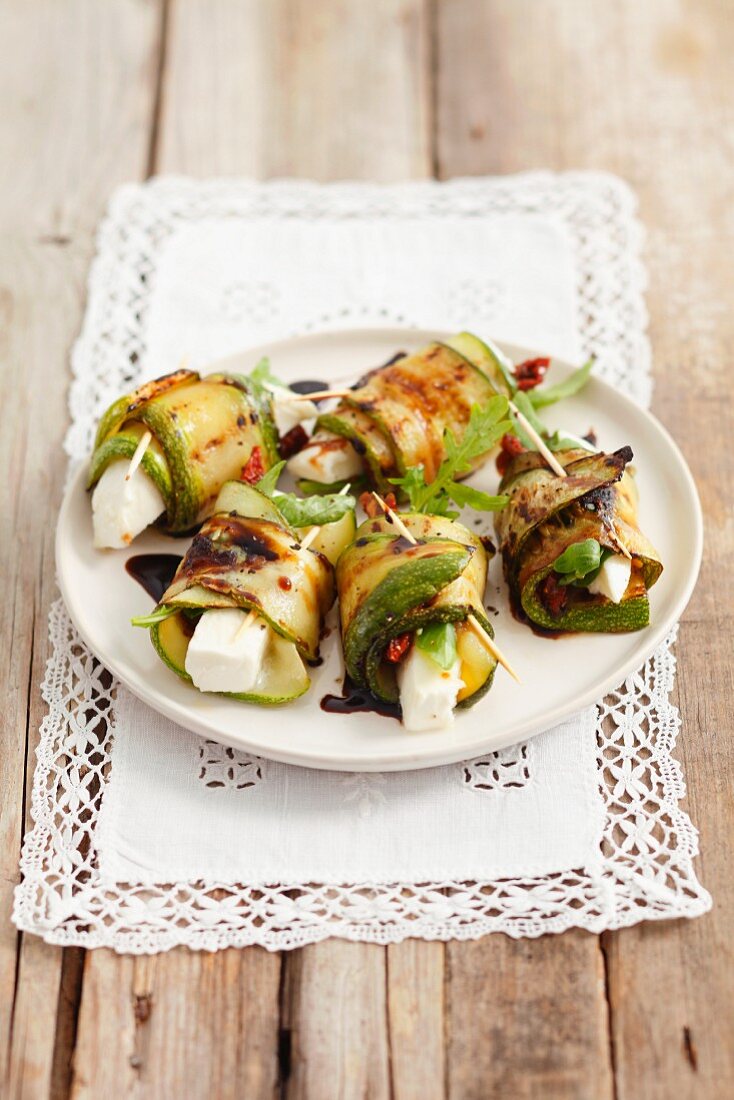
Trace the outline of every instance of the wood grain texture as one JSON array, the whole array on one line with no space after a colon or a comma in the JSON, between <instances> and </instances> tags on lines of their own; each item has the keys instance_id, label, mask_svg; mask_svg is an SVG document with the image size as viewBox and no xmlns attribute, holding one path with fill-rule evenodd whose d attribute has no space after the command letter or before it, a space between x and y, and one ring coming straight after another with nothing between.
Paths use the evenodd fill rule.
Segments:
<instances>
[{"instance_id":1,"label":"wood grain texture","mask_svg":"<svg viewBox=\"0 0 734 1100\"><path fill-rule=\"evenodd\" d=\"M446 1094L446 1064L445 1051L446 1019L444 997L445 948L443 944L410 940L387 947L387 993L389 1044L392 1096L398 1099L416 1097L422 1100L443 1100Z\"/></svg>"},{"instance_id":2,"label":"wood grain texture","mask_svg":"<svg viewBox=\"0 0 734 1100\"><path fill-rule=\"evenodd\" d=\"M282 1021L290 1036L290 1073L284 1083L284 1095L290 1100L318 1097L323 1100L352 1100L361 1097L388 1100L391 1094L387 1032L385 949L374 945L326 941L294 953L286 975Z\"/></svg>"},{"instance_id":3,"label":"wood grain texture","mask_svg":"<svg viewBox=\"0 0 734 1100\"><path fill-rule=\"evenodd\" d=\"M278 1076L278 1026L280 959L261 948L244 951L229 949L213 955L176 949L165 955L137 958L116 956L103 949L87 955L74 1066L72 1096L77 1100L128 1095L155 1098L185 1097L189 1100L208 1100L213 1097L270 1100L275 1096Z\"/></svg>"},{"instance_id":4,"label":"wood grain texture","mask_svg":"<svg viewBox=\"0 0 734 1100\"><path fill-rule=\"evenodd\" d=\"M604 965L597 939L583 932L573 931L536 940L513 941L501 935L466 944L452 943L447 946L447 1030L446 1051L449 1100L483 1100L487 1097L540 1098L547 1100L611 1100L614 1094L604 987Z\"/></svg>"},{"instance_id":5,"label":"wood grain texture","mask_svg":"<svg viewBox=\"0 0 734 1100\"><path fill-rule=\"evenodd\" d=\"M126 178L140 178L146 172L153 114L151 94L159 50L161 0L57 0L0 0L0 34L3 62L0 68L0 195L0 229L14 235L21 232L46 241L62 243L83 233L90 239L114 185Z\"/></svg>"},{"instance_id":6,"label":"wood grain texture","mask_svg":"<svg viewBox=\"0 0 734 1100\"><path fill-rule=\"evenodd\" d=\"M428 0L272 0L262 4L257 0L173 0L170 16L157 170L197 175L236 174L262 177L296 175L319 179L352 178L393 179L430 173L431 112L429 74Z\"/></svg>"},{"instance_id":7,"label":"wood grain texture","mask_svg":"<svg viewBox=\"0 0 734 1100\"><path fill-rule=\"evenodd\" d=\"M82 318L93 228L115 182L143 169L148 154L151 99L144 86L157 49L157 4L112 0L103 8L92 0L71 0L63 5L40 0L31 7L20 0L0 2L0 40L3 44L3 63L0 67L0 174L0 364L3 398L3 430L0 434L0 460L6 473L0 488L0 507L6 532L0 540L0 572L7 590L8 628L0 637L0 667L5 699L0 718L0 1094L28 1098L57 1094L68 1071L65 1042L73 1032L73 1013L61 950L17 933L9 921L22 833L29 824L30 790L38 728L45 709L39 690L47 655L47 614L55 593L52 523L60 497L64 466L59 460L66 423L67 356Z\"/></svg>"},{"instance_id":8,"label":"wood grain texture","mask_svg":"<svg viewBox=\"0 0 734 1100\"><path fill-rule=\"evenodd\" d=\"M684 726L677 754L684 764L693 818L701 831L700 875L717 900L713 912L701 920L635 928L604 939L609 961L611 1019L619 1098L725 1096L734 1093L734 1015L731 1010L733 889L724 839L734 829L734 746L730 700L732 680L729 628L733 591L730 567L734 532L731 506L734 470L730 455L732 396L729 358L734 336L734 320L728 304L734 279L734 109L729 68L734 40L734 7L712 1L693 4L675 0L610 4L570 0L470 3L447 0L439 5L438 92L438 163L443 174L517 171L533 167L610 169L626 177L639 193L642 218L648 229L649 305L656 385L653 407L681 445L696 477L706 516L706 548L702 576L681 627L676 697Z\"/></svg>"},{"instance_id":9,"label":"wood grain texture","mask_svg":"<svg viewBox=\"0 0 734 1100\"><path fill-rule=\"evenodd\" d=\"M731 1007L733 890L725 846L734 826L731 637L734 464L729 458L733 410L728 358L734 336L729 290L734 283L734 119L729 66L734 44L734 6L719 0L543 0L213 0L0 0L0 98L0 364L3 374L0 507L16 538L0 540L0 574L10 585L11 630L0 638L0 668L7 698L0 719L0 1094L16 1097L170 1097L448 1097L719 1098L734 1094L734 1020ZM93 230L113 184L154 169L203 176L230 174L392 179L430 174L434 164L442 176L584 166L620 172L637 189L648 234L650 320L656 368L655 409L681 443L697 478L707 516L707 546L702 579L681 628L676 696L685 722L679 748L703 848L698 870L718 903L701 921L642 926L599 939L579 933L517 943L498 936L471 944L410 943L388 948L329 941L277 957L256 949L208 956L179 951L145 960L99 952L65 953L15 932L8 919L42 706L38 690L46 654L46 614L54 589L50 525L60 493L59 446L65 423L66 355L80 322Z\"/></svg>"}]
</instances>

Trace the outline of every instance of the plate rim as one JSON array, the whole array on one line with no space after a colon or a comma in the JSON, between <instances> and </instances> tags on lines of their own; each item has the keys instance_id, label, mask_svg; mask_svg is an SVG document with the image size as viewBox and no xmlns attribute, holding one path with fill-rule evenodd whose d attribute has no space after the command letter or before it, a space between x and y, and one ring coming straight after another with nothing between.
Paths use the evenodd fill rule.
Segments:
<instances>
[{"instance_id":1,"label":"plate rim","mask_svg":"<svg viewBox=\"0 0 734 1100\"><path fill-rule=\"evenodd\" d=\"M274 750L247 737L233 738L216 730L155 689L148 690L145 683L129 677L123 664L112 655L101 657L83 624L77 617L63 566L64 548L62 535L68 513L86 475L85 459L68 481L58 514L55 536L55 559L58 585L67 611L76 630L89 649L120 682L146 705L195 734L265 758L292 765L323 770L366 772L416 770L454 763L467 759L466 748L442 746L417 752L406 745L404 750L388 756L363 757L335 756L333 750L299 750L297 745L287 751ZM624 662L583 692L574 696L572 704L558 705L544 717L542 727L531 719L510 727L511 733L497 741L488 736L486 742L471 746L472 757L529 739L558 724L570 715L597 701L613 690L648 659L685 610L698 580L703 552L704 531L702 507L695 481L683 454L672 436L654 414L601 378L595 377L595 382L635 408L647 420L647 425L667 447L674 459L693 508L693 555L690 568L670 611L640 634L640 644ZM419 327L391 325L325 330L262 343L217 359L207 366L207 370L223 369L226 363L243 356L276 355L278 349L327 340L337 341L382 338L441 339L450 334L446 331ZM496 340L497 345L528 358L541 353L535 349L506 340ZM552 356L552 364L563 369L572 369L572 364L562 357ZM265 708L266 713L281 708Z\"/></svg>"}]
</instances>

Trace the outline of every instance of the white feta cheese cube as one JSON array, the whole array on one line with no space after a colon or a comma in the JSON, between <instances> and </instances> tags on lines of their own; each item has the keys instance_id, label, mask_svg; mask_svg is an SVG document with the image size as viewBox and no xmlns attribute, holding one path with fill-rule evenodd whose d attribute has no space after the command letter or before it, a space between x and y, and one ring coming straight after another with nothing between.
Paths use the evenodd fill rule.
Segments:
<instances>
[{"instance_id":1,"label":"white feta cheese cube","mask_svg":"<svg viewBox=\"0 0 734 1100\"><path fill-rule=\"evenodd\" d=\"M464 685L459 675L460 661L455 661L450 670L444 670L414 644L409 653L399 666L397 674L404 727L410 731L424 731L444 728L452 724L458 693Z\"/></svg>"},{"instance_id":2,"label":"white feta cheese cube","mask_svg":"<svg viewBox=\"0 0 734 1100\"><path fill-rule=\"evenodd\" d=\"M260 618L241 630L249 612L233 608L207 610L198 621L187 650L184 668L200 691L241 693L249 691L255 684L258 678L271 631L266 622Z\"/></svg>"},{"instance_id":3,"label":"white feta cheese cube","mask_svg":"<svg viewBox=\"0 0 734 1100\"><path fill-rule=\"evenodd\" d=\"M318 415L318 410L314 402L307 400L298 400L292 390L286 387L271 385L269 388L273 396L273 415L278 433L282 436L286 434L294 427L304 421L315 419Z\"/></svg>"},{"instance_id":4,"label":"white feta cheese cube","mask_svg":"<svg viewBox=\"0 0 734 1100\"><path fill-rule=\"evenodd\" d=\"M328 484L349 480L361 474L363 470L362 461L349 441L330 432L317 432L306 446L289 460L287 468L295 478L302 478Z\"/></svg>"},{"instance_id":5,"label":"white feta cheese cube","mask_svg":"<svg viewBox=\"0 0 734 1100\"><path fill-rule=\"evenodd\" d=\"M165 503L156 485L139 465L128 479L129 460L119 460L110 464L99 479L92 495L94 546L98 548L121 548L126 546L165 511Z\"/></svg>"},{"instance_id":6,"label":"white feta cheese cube","mask_svg":"<svg viewBox=\"0 0 734 1100\"><path fill-rule=\"evenodd\" d=\"M588 592L603 595L616 604L621 602L629 583L631 572L631 560L625 556L616 554L607 557L603 563L597 576L588 586Z\"/></svg>"}]
</instances>

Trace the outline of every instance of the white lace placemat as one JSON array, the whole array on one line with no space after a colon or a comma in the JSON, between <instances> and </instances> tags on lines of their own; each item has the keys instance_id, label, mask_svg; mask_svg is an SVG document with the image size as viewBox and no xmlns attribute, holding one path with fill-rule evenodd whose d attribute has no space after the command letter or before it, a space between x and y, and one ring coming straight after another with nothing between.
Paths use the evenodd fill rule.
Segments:
<instances>
[{"instance_id":1,"label":"white lace placemat","mask_svg":"<svg viewBox=\"0 0 734 1100\"><path fill-rule=\"evenodd\" d=\"M677 804L684 792L680 769L671 755L680 720L669 699L674 674L673 633L642 668L602 702L525 744L463 764L403 774L320 773L265 761L197 738L150 711L112 679L80 642L59 600L51 611L52 653L43 690L50 709L42 727L32 804L34 827L25 839L13 918L19 927L59 943L150 953L180 944L209 949L253 943L284 949L332 936L386 943L408 937L470 939L492 931L531 936L578 926L597 931L648 919L698 915L711 905L693 872L697 833ZM602 375L645 404L651 387L635 203L625 184L605 174L532 175L394 186L164 179L118 189L100 233L84 329L74 352L68 451L73 465L88 455L98 414L122 391L176 366L185 347L193 366L267 340L319 329L395 323L439 328L468 327L573 358L594 352Z\"/></svg>"}]
</instances>

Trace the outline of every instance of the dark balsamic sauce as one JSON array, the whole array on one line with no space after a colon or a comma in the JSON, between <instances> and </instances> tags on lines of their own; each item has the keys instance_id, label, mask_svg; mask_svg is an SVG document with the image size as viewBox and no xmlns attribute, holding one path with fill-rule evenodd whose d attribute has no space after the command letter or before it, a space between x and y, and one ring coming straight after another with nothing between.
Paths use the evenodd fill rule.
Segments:
<instances>
[{"instance_id":1,"label":"dark balsamic sauce","mask_svg":"<svg viewBox=\"0 0 734 1100\"><path fill-rule=\"evenodd\" d=\"M329 389L329 383L318 380L300 380L289 384L289 388L295 392L304 395Z\"/></svg>"},{"instance_id":2,"label":"dark balsamic sauce","mask_svg":"<svg viewBox=\"0 0 734 1100\"><path fill-rule=\"evenodd\" d=\"M346 676L341 695L328 694L323 697L320 704L322 710L333 714L373 713L401 721L401 710L399 705L385 702L376 698L366 689L358 687Z\"/></svg>"},{"instance_id":3,"label":"dark balsamic sauce","mask_svg":"<svg viewBox=\"0 0 734 1100\"><path fill-rule=\"evenodd\" d=\"M554 630L543 627L531 620L522 607L517 605L515 600L511 598L510 603L511 612L515 620L525 625L537 636L552 639L557 639L566 637L572 635L573 632L561 630Z\"/></svg>"},{"instance_id":4,"label":"dark balsamic sauce","mask_svg":"<svg viewBox=\"0 0 734 1100\"><path fill-rule=\"evenodd\" d=\"M159 553L157 554L139 554L128 559L125 564L125 568L129 575L158 603L171 583L182 558L177 555Z\"/></svg>"}]
</instances>

